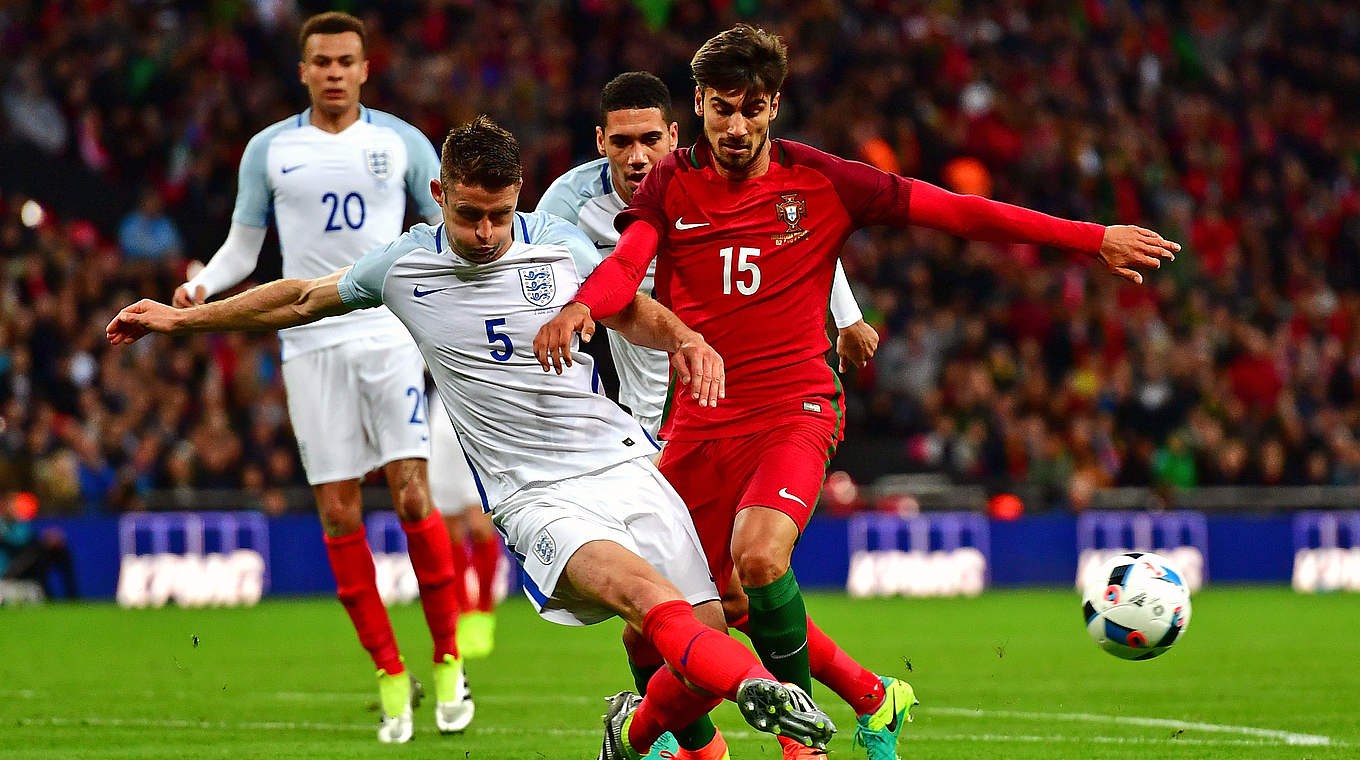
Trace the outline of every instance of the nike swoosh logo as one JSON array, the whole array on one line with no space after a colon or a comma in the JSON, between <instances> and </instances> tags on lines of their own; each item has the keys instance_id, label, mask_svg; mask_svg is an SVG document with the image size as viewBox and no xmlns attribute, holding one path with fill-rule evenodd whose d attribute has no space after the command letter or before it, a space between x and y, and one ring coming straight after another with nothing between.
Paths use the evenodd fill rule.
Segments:
<instances>
[{"instance_id":1,"label":"nike swoosh logo","mask_svg":"<svg viewBox=\"0 0 1360 760\"><path fill-rule=\"evenodd\" d=\"M281 174L286 174L296 170L304 167L306 164L287 167L281 167Z\"/></svg>"},{"instance_id":2,"label":"nike swoosh logo","mask_svg":"<svg viewBox=\"0 0 1360 760\"><path fill-rule=\"evenodd\" d=\"M808 505L805 502L796 496L788 492L786 488L781 488L778 494L781 497L795 501L807 509Z\"/></svg>"},{"instance_id":3,"label":"nike swoosh logo","mask_svg":"<svg viewBox=\"0 0 1360 760\"><path fill-rule=\"evenodd\" d=\"M675 221L675 230L682 231L707 226L711 223L704 222L700 223L684 223L682 216Z\"/></svg>"},{"instance_id":4,"label":"nike swoosh logo","mask_svg":"<svg viewBox=\"0 0 1360 760\"><path fill-rule=\"evenodd\" d=\"M597 249L600 250L612 249L616 247L616 244L608 243L610 244L602 244L598 242L593 243Z\"/></svg>"},{"instance_id":5,"label":"nike swoosh logo","mask_svg":"<svg viewBox=\"0 0 1360 760\"><path fill-rule=\"evenodd\" d=\"M898 730L900 721L896 705L896 701L895 694L891 694L892 703L891 701L892 718L886 726L887 730L895 734Z\"/></svg>"},{"instance_id":6,"label":"nike swoosh logo","mask_svg":"<svg viewBox=\"0 0 1360 760\"><path fill-rule=\"evenodd\" d=\"M786 659L797 654L807 647L807 641L805 640L801 646L785 654L778 654L773 652L769 655L771 659Z\"/></svg>"},{"instance_id":7,"label":"nike swoosh logo","mask_svg":"<svg viewBox=\"0 0 1360 760\"><path fill-rule=\"evenodd\" d=\"M448 289L447 287L431 289L422 291L419 285L415 285L413 291L413 295L418 298L419 298Z\"/></svg>"}]
</instances>

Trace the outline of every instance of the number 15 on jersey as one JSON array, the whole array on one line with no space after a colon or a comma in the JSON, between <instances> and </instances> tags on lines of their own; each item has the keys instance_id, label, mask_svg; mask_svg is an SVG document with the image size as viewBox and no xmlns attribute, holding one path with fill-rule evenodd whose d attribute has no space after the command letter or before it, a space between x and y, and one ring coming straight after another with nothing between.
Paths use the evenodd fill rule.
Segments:
<instances>
[{"instance_id":1,"label":"number 15 on jersey","mask_svg":"<svg viewBox=\"0 0 1360 760\"><path fill-rule=\"evenodd\" d=\"M761 272L754 259L760 255L760 249L752 247L735 248L730 246L720 249L719 254L723 261L723 294L727 295L732 293L734 281L739 294L747 296L753 295L759 289L761 282ZM734 271L734 250L735 252L735 274Z\"/></svg>"}]
</instances>

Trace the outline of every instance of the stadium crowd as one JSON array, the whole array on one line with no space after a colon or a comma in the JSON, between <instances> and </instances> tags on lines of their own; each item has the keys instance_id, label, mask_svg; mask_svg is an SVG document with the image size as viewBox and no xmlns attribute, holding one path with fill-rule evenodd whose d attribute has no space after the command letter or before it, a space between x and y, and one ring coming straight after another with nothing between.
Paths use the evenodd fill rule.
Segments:
<instances>
[{"instance_id":1,"label":"stadium crowd","mask_svg":"<svg viewBox=\"0 0 1360 760\"><path fill-rule=\"evenodd\" d=\"M683 142L694 136L687 62L701 40L741 17L777 30L789 42L791 68L775 133L911 176L1076 219L1144 224L1186 245L1176 262L1133 287L1064 252L968 243L925 230L866 232L853 237L842 256L865 313L883 336L877 359L847 378L847 438L890 448L896 467L945 471L959 482L1038 488L1046 506L1083 507L1094 489L1112 485L1360 484L1360 123L1353 94L1360 86L1360 11L1349 3L1222 2L936 3L896 0L485 3L351 3L368 24L371 71L363 102L406 118L433 138L483 111L517 134L524 148L527 208L559 173L592 156L598 87L620 70L654 70L672 87ZM137 509L152 489L246 488L264 508L280 509L279 487L304 484L288 425L273 335L152 339L111 351L102 330L118 307L144 296L167 301L192 259L208 259L229 225L238 159L250 134L299 110L304 99L295 74L297 21L317 8L267 1L202 5L75 0L7 3L0 16L0 423L0 491L35 491L45 510L74 503L89 511ZM256 280L278 276L277 258L265 253Z\"/></svg>"}]
</instances>

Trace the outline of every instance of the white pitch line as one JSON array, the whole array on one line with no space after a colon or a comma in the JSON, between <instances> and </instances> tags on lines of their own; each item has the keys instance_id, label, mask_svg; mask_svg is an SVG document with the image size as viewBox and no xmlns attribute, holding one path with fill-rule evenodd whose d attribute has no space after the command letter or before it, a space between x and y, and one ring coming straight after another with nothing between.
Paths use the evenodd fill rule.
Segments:
<instances>
[{"instance_id":1,"label":"white pitch line","mask_svg":"<svg viewBox=\"0 0 1360 760\"><path fill-rule=\"evenodd\" d=\"M923 708L922 712L963 717L990 718L994 717L1033 720L1109 723L1147 727L1192 730L1219 733L1233 733L1280 741L1292 745L1329 746L1341 746L1328 736L1253 727L1158 718L1082 713L1058 713L973 709L942 707Z\"/></svg>"},{"instance_id":2,"label":"white pitch line","mask_svg":"<svg viewBox=\"0 0 1360 760\"><path fill-rule=\"evenodd\" d=\"M77 718L48 717L43 718L20 719L15 723L22 727L138 728L212 730L362 732L374 731L371 725L277 721L246 721L242 722L93 717ZM1201 746L1246 746L1259 747L1278 746L1274 742L1244 739L1157 739L1141 737L1004 735L992 734L935 734L923 732L915 736L916 741L1008 743L1043 743L1050 742L1164 746L1179 744ZM599 735L599 729L535 728L535 734L562 737L594 737ZM522 726L496 726L472 725L467 734L521 735L524 730ZM765 736L751 731L729 731L724 734L731 739L743 740Z\"/></svg>"}]
</instances>

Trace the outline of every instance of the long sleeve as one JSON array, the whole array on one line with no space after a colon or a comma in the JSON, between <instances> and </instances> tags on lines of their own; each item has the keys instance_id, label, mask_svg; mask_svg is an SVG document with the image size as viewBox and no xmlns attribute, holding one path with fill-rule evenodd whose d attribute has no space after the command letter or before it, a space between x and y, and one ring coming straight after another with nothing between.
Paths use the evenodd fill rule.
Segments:
<instances>
[{"instance_id":1,"label":"long sleeve","mask_svg":"<svg viewBox=\"0 0 1360 760\"><path fill-rule=\"evenodd\" d=\"M615 315L631 303L646 274L652 259L656 256L659 239L658 231L648 222L630 224L623 232L613 253L600 263L582 285L573 300L589 307L593 319L603 319Z\"/></svg>"},{"instance_id":2,"label":"long sleeve","mask_svg":"<svg viewBox=\"0 0 1360 760\"><path fill-rule=\"evenodd\" d=\"M830 301L830 309L837 328L844 329L862 320L863 316L850 286L842 264L838 258L836 265L832 286Z\"/></svg>"},{"instance_id":3,"label":"long sleeve","mask_svg":"<svg viewBox=\"0 0 1360 760\"><path fill-rule=\"evenodd\" d=\"M909 194L908 215L909 223L941 230L968 239L1002 243L1031 243L1078 251L1093 255L1099 251L1106 230L1102 225L1063 219L1029 209L972 195L959 195L919 180L913 180Z\"/></svg>"},{"instance_id":4,"label":"long sleeve","mask_svg":"<svg viewBox=\"0 0 1360 760\"><path fill-rule=\"evenodd\" d=\"M267 229L233 221L225 241L208 263L198 274L185 284L191 294L201 284L205 290L205 296L210 297L231 288L246 278L255 269Z\"/></svg>"}]
</instances>

